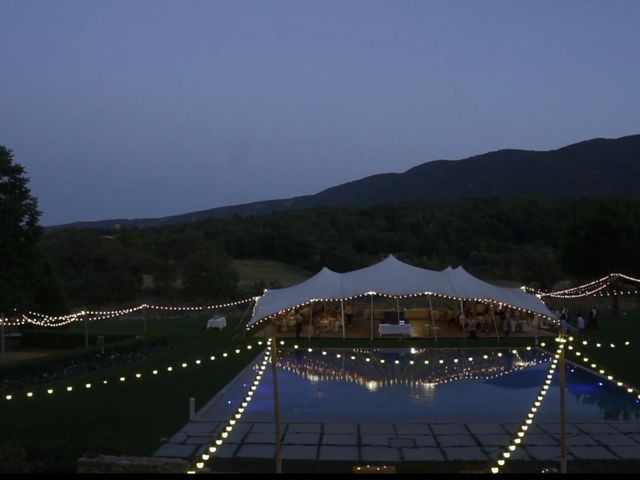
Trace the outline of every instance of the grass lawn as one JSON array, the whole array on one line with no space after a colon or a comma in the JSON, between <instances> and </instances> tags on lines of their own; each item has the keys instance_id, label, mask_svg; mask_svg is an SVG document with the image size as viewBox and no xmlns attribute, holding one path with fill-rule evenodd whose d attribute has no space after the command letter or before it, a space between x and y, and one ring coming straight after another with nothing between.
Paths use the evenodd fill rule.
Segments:
<instances>
[{"instance_id":1,"label":"grass lawn","mask_svg":"<svg viewBox=\"0 0 640 480\"><path fill-rule=\"evenodd\" d=\"M249 259L238 259L233 261L233 264L238 273L239 279L239 285L241 288L261 281L268 285L276 281L280 286L285 287L304 281L314 274L298 267L281 262L271 260Z\"/></svg>"},{"instance_id":2,"label":"grass lawn","mask_svg":"<svg viewBox=\"0 0 640 480\"><path fill-rule=\"evenodd\" d=\"M257 344L257 339L246 335L239 324L243 309L227 316L229 326L221 331L205 329L207 314L178 317L148 317L147 328L149 335L166 335L169 339L169 348L155 352L137 362L105 368L51 385L57 392L48 397L39 386L35 397L26 399L25 392L17 392L11 401L0 400L0 414L2 421L0 432L0 472L30 471L37 472L74 472L77 458L86 453L96 453L146 456L152 454L159 446L163 438L170 437L188 421L188 402L190 397L196 397L198 410L258 354L259 349L246 350L247 343ZM600 321L600 329L591 333L594 343L581 349L616 377L635 385L640 384L640 373L634 365L638 358L636 340L640 338L640 314L631 314L615 318L603 316ZM441 348L464 347L511 347L531 345L533 340L523 338L463 340L377 339L372 343L367 339L314 339L287 340L287 347L298 342L300 346L348 348L353 347L425 347ZM397 465L397 472L431 472L435 473L485 471L490 466L472 462L406 462ZM142 319L102 321L90 324L90 332L95 334L122 333L134 335L143 334ZM639 462L570 462L570 471L599 472L640 472ZM284 461L284 470L290 472L349 472L352 465L340 462L304 462ZM273 472L273 461L225 461L217 458L214 465L222 471ZM512 471L538 472L543 465L535 462L512 463ZM155 368L164 370L172 364L174 372L154 376L149 373ZM615 343L616 349L596 348L595 341ZM80 387L71 392L62 391L68 383ZM72 331L84 332L83 324L73 326ZM80 388L88 381L95 386L89 390ZM106 386L98 383L104 378L114 379ZM131 379L136 372L143 372L143 379ZM197 357L203 360L203 365L195 366L193 362ZM234 354L235 345L242 346L241 354ZM219 358L212 362L204 359L215 354ZM189 362L189 368L180 368L181 361ZM122 374L129 379L123 383L118 381ZM221 358L221 352L230 352L228 358ZM631 347L621 346L627 340L631 341Z\"/></svg>"},{"instance_id":3,"label":"grass lawn","mask_svg":"<svg viewBox=\"0 0 640 480\"><path fill-rule=\"evenodd\" d=\"M42 387L32 389L37 394L32 398L26 398L25 392L16 392L13 400L0 400L0 416L2 420L0 431L0 471L74 472L76 459L86 453L150 455L159 447L162 438L170 437L188 421L188 403L190 397L196 397L196 409L200 408L258 354L258 349L247 350L241 329L236 329L241 313L228 317L228 327L221 331L205 330L206 314L196 318L160 318L148 320L148 332L165 335L170 338L168 350L155 352L140 361L101 369L93 373L77 376L47 387L54 388L55 394L47 395ZM91 333L140 333L143 327L140 320L102 321L90 325ZM156 367L164 372L172 364L176 370L153 376L150 371ZM64 390L69 383L77 387L71 393ZM242 346L241 354L234 354L234 345ZM130 379L122 383L117 379L123 374ZM195 366L194 361L198 357L204 361L200 366ZM133 379L136 372L143 372L142 379ZM94 385L89 391L83 387L88 381ZM100 383L105 377L112 380L106 386ZM219 357L214 361L206 360L211 354ZM183 368L179 365L186 360L191 366ZM226 359L221 356L223 352L231 353ZM73 329L84 329L81 324Z\"/></svg>"},{"instance_id":4,"label":"grass lawn","mask_svg":"<svg viewBox=\"0 0 640 480\"><path fill-rule=\"evenodd\" d=\"M634 386L640 386L640 372L638 368L640 340L640 311L619 316L605 315L599 319L599 328L595 330L587 330L587 336L591 341L585 346L576 340L573 352L578 351L585 354L597 364L602 366L607 372L618 379ZM587 365L573 353L568 353L567 359L574 361L581 365ZM630 341L630 346L624 346L624 341ZM603 345L599 348L595 345L598 341ZM610 346L612 342L615 346L613 350Z\"/></svg>"}]
</instances>

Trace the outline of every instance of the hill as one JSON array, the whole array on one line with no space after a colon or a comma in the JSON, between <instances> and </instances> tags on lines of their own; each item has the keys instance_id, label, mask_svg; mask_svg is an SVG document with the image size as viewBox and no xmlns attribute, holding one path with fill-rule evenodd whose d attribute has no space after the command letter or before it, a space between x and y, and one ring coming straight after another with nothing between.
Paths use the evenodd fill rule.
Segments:
<instances>
[{"instance_id":1,"label":"hill","mask_svg":"<svg viewBox=\"0 0 640 480\"><path fill-rule=\"evenodd\" d=\"M301 210L319 207L360 207L408 201L435 200L455 200L473 198L564 197L640 197L640 191L635 180L640 176L640 134L613 139L592 139L550 151L500 150L459 160L440 160L427 162L401 173L383 173L339 185L312 195L227 206L161 218L121 219L66 224L48 228L95 228L152 227L188 223L210 218L224 218L256 216L279 211Z\"/></svg>"}]
</instances>

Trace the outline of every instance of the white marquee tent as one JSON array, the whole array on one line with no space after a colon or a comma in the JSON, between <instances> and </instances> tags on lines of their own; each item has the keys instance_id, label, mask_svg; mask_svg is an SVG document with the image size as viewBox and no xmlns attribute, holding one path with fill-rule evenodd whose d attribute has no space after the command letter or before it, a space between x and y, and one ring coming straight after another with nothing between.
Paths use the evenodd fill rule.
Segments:
<instances>
[{"instance_id":1,"label":"white marquee tent","mask_svg":"<svg viewBox=\"0 0 640 480\"><path fill-rule=\"evenodd\" d=\"M341 274L325 268L312 277L298 284L286 288L266 290L264 294L257 299L255 308L247 328L251 327L263 320L315 301L337 301L365 295L377 294L398 297L417 295L430 295L466 301L472 300L492 304L501 304L553 319L554 315L538 297L527 293L523 289L499 287L483 281L473 276L460 267L453 269L449 267L442 271L434 271L409 265L400 261L391 254L385 260L365 268Z\"/></svg>"}]
</instances>

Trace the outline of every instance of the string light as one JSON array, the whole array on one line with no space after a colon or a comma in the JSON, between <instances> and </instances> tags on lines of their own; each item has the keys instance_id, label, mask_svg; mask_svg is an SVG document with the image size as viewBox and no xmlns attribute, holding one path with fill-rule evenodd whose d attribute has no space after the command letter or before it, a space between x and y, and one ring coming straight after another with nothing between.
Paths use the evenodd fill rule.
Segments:
<instances>
[{"instance_id":1,"label":"string light","mask_svg":"<svg viewBox=\"0 0 640 480\"><path fill-rule=\"evenodd\" d=\"M145 309L151 309L167 311L201 311L227 308L255 301L252 312L252 316L255 314L260 296L253 296L245 299L213 305L201 306L174 306L142 304L135 307L116 310L94 311L89 310L66 315L54 316L29 311L27 315L23 315L13 320L0 318L0 324L7 326L19 326L27 324L49 327L56 327L66 325L73 322L85 320L92 321L123 316ZM556 291L546 291L527 286L520 287L524 291L540 297L567 298L575 298L587 296L635 295L640 293L640 290L616 290L605 293L598 293L609 285L617 278L622 278L628 281L640 283L640 279L620 273L611 273L604 277L578 286ZM312 299L263 318L259 322L318 301L327 301L350 300L372 295L377 295L388 298L401 299L428 295L453 300L473 301L485 303L502 305L505 303L486 298L476 298L456 297L430 292L425 292L403 295L392 295L375 292L367 292L363 294L341 298ZM542 316L554 320L546 315L530 310L509 305L513 309ZM263 293L268 292L265 288Z\"/></svg>"},{"instance_id":2,"label":"string light","mask_svg":"<svg viewBox=\"0 0 640 480\"><path fill-rule=\"evenodd\" d=\"M0 324L7 326L19 326L29 324L46 327L58 327L79 321L93 321L112 318L129 315L144 309L151 309L167 311L200 311L221 309L236 306L255 301L258 297L251 297L245 299L213 305L203 306L167 306L143 304L134 307L115 310L95 311L88 310L66 315L52 316L30 311L13 320L5 319L0 318Z\"/></svg>"},{"instance_id":3,"label":"string light","mask_svg":"<svg viewBox=\"0 0 640 480\"><path fill-rule=\"evenodd\" d=\"M635 395L640 399L640 389L614 378L614 376L607 372L602 366L598 367L596 363L590 362L589 358L584 356L578 350L574 353L578 357L582 357L583 362L587 364L584 368L588 369L595 375L607 380L613 384L623 389L628 393ZM631 342L626 341L624 346L629 346ZM609 348L615 348L615 344L610 344ZM583 341L584 346L589 342ZM595 344L600 348L601 344Z\"/></svg>"},{"instance_id":4,"label":"string light","mask_svg":"<svg viewBox=\"0 0 640 480\"><path fill-rule=\"evenodd\" d=\"M228 421L223 430L215 440L211 443L194 463L187 469L186 473L191 474L204 469L205 465L229 436L237 422L241 417L249 403L253 398L253 393L255 389L260 383L271 356L271 346L269 345L265 350L263 359L254 378L253 384L247 392L243 402L239 403L240 405Z\"/></svg>"},{"instance_id":5,"label":"string light","mask_svg":"<svg viewBox=\"0 0 640 480\"><path fill-rule=\"evenodd\" d=\"M113 378L120 383L127 383L126 381L133 378L140 379L144 376L142 372L136 372L133 376L129 377L123 375ZM169 373L176 371L178 371L172 366L168 366L163 370ZM189 362L179 362L183 370L190 366ZM163 371L156 368L149 372L153 375L157 375ZM91 383L84 384L84 388L88 390L93 388L95 385ZM100 381L95 382L106 386L109 382L107 378ZM14 398L14 394L6 394L4 398L7 400L11 400ZM54 388L49 388L45 391L48 395L52 395L54 392ZM32 397L36 395L36 391L30 391L26 393L28 397ZM65 390L69 392L73 391L73 385L68 385ZM196 360L193 366L198 366L202 364L202 360ZM237 354L241 354L243 350L237 348L233 351ZM216 355L212 355L209 360L213 361L216 359ZM225 358L230 357L226 352L221 355ZM249 343L247 350L251 350ZM262 344L261 340L258 344Z\"/></svg>"},{"instance_id":6,"label":"string light","mask_svg":"<svg viewBox=\"0 0 640 480\"><path fill-rule=\"evenodd\" d=\"M561 353L562 353L566 339L559 336L556 340L560 345L554 356L545 381L539 392L537 397L529 411L516 436L503 452L494 465L490 469L491 473L497 474L514 452L521 443L527 431L546 396Z\"/></svg>"}]
</instances>

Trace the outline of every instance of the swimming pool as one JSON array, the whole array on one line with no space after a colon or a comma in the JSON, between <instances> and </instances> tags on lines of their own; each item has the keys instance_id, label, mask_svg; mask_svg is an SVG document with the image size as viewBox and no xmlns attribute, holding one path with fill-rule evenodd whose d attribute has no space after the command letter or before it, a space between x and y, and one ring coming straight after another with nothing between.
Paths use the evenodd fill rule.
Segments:
<instances>
[{"instance_id":1,"label":"swimming pool","mask_svg":"<svg viewBox=\"0 0 640 480\"><path fill-rule=\"evenodd\" d=\"M365 423L388 422L466 423L471 422L520 423L528 411L546 377L550 359L549 355L536 350L520 350L516 355L508 350L460 349L438 350L375 349L303 350L284 349L278 362L281 396L282 422L350 422ZM640 405L631 395L582 369L569 366L567 370L567 402L568 422L584 422L639 421ZM273 386L271 372L269 368L242 417L246 422L273 422ZM223 421L233 412L247 387L252 372L248 370L216 399L215 414ZM558 376L557 371L546 399L536 416L536 422L559 422L559 399Z\"/></svg>"}]
</instances>

